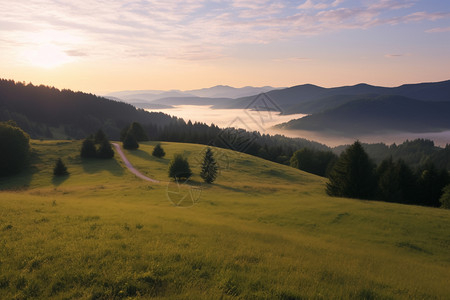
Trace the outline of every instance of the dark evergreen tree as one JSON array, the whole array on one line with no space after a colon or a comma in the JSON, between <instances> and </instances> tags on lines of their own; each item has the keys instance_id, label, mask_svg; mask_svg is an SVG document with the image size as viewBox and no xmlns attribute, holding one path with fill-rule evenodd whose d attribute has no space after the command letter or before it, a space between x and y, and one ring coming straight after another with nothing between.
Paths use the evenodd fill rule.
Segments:
<instances>
[{"instance_id":1,"label":"dark evergreen tree","mask_svg":"<svg viewBox=\"0 0 450 300\"><path fill-rule=\"evenodd\" d=\"M96 148L93 140L89 138L88 138L83 141L80 153L80 156L83 158L95 158L97 155Z\"/></svg>"},{"instance_id":2,"label":"dark evergreen tree","mask_svg":"<svg viewBox=\"0 0 450 300\"><path fill-rule=\"evenodd\" d=\"M57 158L59 159L57 160L54 168L53 171L54 176L62 176L67 175L69 174L67 170L67 168L63 162L61 158Z\"/></svg>"},{"instance_id":3,"label":"dark evergreen tree","mask_svg":"<svg viewBox=\"0 0 450 300\"><path fill-rule=\"evenodd\" d=\"M104 140L100 145L100 146L97 152L97 157L100 158L109 159L114 157L114 152L110 143L108 140Z\"/></svg>"},{"instance_id":4,"label":"dark evergreen tree","mask_svg":"<svg viewBox=\"0 0 450 300\"><path fill-rule=\"evenodd\" d=\"M378 199L385 201L403 203L416 203L417 199L416 194L416 183L417 181L411 169L401 160L394 162L391 156L391 158L384 160L377 169L378 187Z\"/></svg>"},{"instance_id":5,"label":"dark evergreen tree","mask_svg":"<svg viewBox=\"0 0 450 300\"><path fill-rule=\"evenodd\" d=\"M132 134L136 140L138 142L147 141L149 140L147 135L143 127L140 123L136 122L132 122L131 124L125 127L121 130L120 137L121 141L124 141L125 137L130 134Z\"/></svg>"},{"instance_id":6,"label":"dark evergreen tree","mask_svg":"<svg viewBox=\"0 0 450 300\"><path fill-rule=\"evenodd\" d=\"M192 171L191 170L187 159L185 158L180 154L176 154L169 164L169 177L176 179L187 179L192 175Z\"/></svg>"},{"instance_id":7,"label":"dark evergreen tree","mask_svg":"<svg viewBox=\"0 0 450 300\"><path fill-rule=\"evenodd\" d=\"M335 196L365 199L369 199L373 197L376 184L376 180L374 174L374 166L370 159L364 150L360 142L356 141L353 145L349 146L341 155L330 172L329 179L326 190L329 195Z\"/></svg>"},{"instance_id":8,"label":"dark evergreen tree","mask_svg":"<svg viewBox=\"0 0 450 300\"><path fill-rule=\"evenodd\" d=\"M443 189L443 193L440 199L441 207L443 208L450 209L450 184Z\"/></svg>"},{"instance_id":9,"label":"dark evergreen tree","mask_svg":"<svg viewBox=\"0 0 450 300\"><path fill-rule=\"evenodd\" d=\"M123 148L130 150L134 150L139 148L139 145L134 136L134 135L129 132L126 136L123 142Z\"/></svg>"},{"instance_id":10,"label":"dark evergreen tree","mask_svg":"<svg viewBox=\"0 0 450 300\"><path fill-rule=\"evenodd\" d=\"M161 158L165 156L165 152L160 143L158 143L154 148L152 154L152 155L156 157Z\"/></svg>"},{"instance_id":11,"label":"dark evergreen tree","mask_svg":"<svg viewBox=\"0 0 450 300\"><path fill-rule=\"evenodd\" d=\"M8 122L0 122L0 176L4 176L16 173L18 172L27 164L30 152L29 137L23 130L16 126L15 122L10 121Z\"/></svg>"},{"instance_id":12,"label":"dark evergreen tree","mask_svg":"<svg viewBox=\"0 0 450 300\"><path fill-rule=\"evenodd\" d=\"M437 169L435 165L429 162L421 168L419 168L418 172L419 204L429 206L438 207L442 204L439 201L442 195L442 191L445 186L450 183L450 177L447 171L443 169L441 170Z\"/></svg>"},{"instance_id":13,"label":"dark evergreen tree","mask_svg":"<svg viewBox=\"0 0 450 300\"><path fill-rule=\"evenodd\" d=\"M210 183L214 182L217 176L218 172L218 167L216 162L214 158L212 150L208 147L205 153L204 159L202 165L200 176L206 183Z\"/></svg>"},{"instance_id":14,"label":"dark evergreen tree","mask_svg":"<svg viewBox=\"0 0 450 300\"><path fill-rule=\"evenodd\" d=\"M325 176L328 174L329 170L337 159L337 156L333 153L329 151L320 151L307 148L302 148L293 154L290 160L290 165L295 168L314 174L321 176Z\"/></svg>"},{"instance_id":15,"label":"dark evergreen tree","mask_svg":"<svg viewBox=\"0 0 450 300\"><path fill-rule=\"evenodd\" d=\"M100 144L105 140L107 140L107 138L105 134L102 129L99 129L95 134L94 139L94 143L96 144Z\"/></svg>"}]
</instances>

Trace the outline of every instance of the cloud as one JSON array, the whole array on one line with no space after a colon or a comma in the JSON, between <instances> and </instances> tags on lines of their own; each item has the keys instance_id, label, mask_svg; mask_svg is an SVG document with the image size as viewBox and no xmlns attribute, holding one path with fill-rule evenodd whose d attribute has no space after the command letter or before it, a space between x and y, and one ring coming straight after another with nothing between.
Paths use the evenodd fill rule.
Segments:
<instances>
[{"instance_id":1,"label":"cloud","mask_svg":"<svg viewBox=\"0 0 450 300\"><path fill-rule=\"evenodd\" d=\"M450 32L450 27L436 27L438 28L433 28L425 31L425 32L430 33L439 33Z\"/></svg>"},{"instance_id":2,"label":"cloud","mask_svg":"<svg viewBox=\"0 0 450 300\"><path fill-rule=\"evenodd\" d=\"M272 59L272 61L279 62L305 62L312 61L312 59L311 58L303 57L289 57L285 58L278 58Z\"/></svg>"},{"instance_id":3,"label":"cloud","mask_svg":"<svg viewBox=\"0 0 450 300\"><path fill-rule=\"evenodd\" d=\"M321 10L326 9L331 7L335 7L339 5L344 1L342 0L335 0L331 2L328 1L328 2L314 0L307 0L301 5L297 6L298 9L305 10L313 9L316 10Z\"/></svg>"},{"instance_id":4,"label":"cloud","mask_svg":"<svg viewBox=\"0 0 450 300\"><path fill-rule=\"evenodd\" d=\"M385 54L384 57L387 58L397 58L411 56L411 54L410 53L407 53L403 54Z\"/></svg>"},{"instance_id":5,"label":"cloud","mask_svg":"<svg viewBox=\"0 0 450 300\"><path fill-rule=\"evenodd\" d=\"M75 57L83 57L88 56L88 54L82 51L73 49L71 50L66 50L65 52L68 56Z\"/></svg>"},{"instance_id":6,"label":"cloud","mask_svg":"<svg viewBox=\"0 0 450 300\"><path fill-rule=\"evenodd\" d=\"M20 47L33 47L45 44L57 44L68 56L87 57L128 58L132 59L141 57L195 60L212 60L227 57L227 49L235 45L267 43L293 39L302 36L317 35L352 29L365 29L383 25L393 25L405 23L431 21L450 18L450 12L413 11L416 1L406 0L349 1L335 0L305 0L299 6L298 2L277 0L212 0L188 0L184 1L172 0L163 1L155 0L116 0L100 1L80 0L76 1L42 0L4 1L0 0L0 37L2 49L10 48L10 54ZM446 32L448 28L433 28L426 32Z\"/></svg>"}]
</instances>

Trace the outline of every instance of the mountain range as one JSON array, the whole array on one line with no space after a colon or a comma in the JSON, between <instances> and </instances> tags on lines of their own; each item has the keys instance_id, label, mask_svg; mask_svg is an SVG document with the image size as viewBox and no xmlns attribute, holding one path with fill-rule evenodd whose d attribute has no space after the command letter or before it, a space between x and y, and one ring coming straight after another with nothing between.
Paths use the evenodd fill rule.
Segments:
<instances>
[{"instance_id":1,"label":"mountain range","mask_svg":"<svg viewBox=\"0 0 450 300\"><path fill-rule=\"evenodd\" d=\"M125 91L121 91L109 93L103 96L111 99L123 101L134 105L140 108L149 108L165 106L167 108L173 105L213 105L239 98L246 97L270 91L276 89L276 88L268 86L260 87L254 87L248 86L240 88L236 88L224 85L218 85L210 88L196 89L183 91L177 90L163 91L165 90L147 90Z\"/></svg>"},{"instance_id":2,"label":"mountain range","mask_svg":"<svg viewBox=\"0 0 450 300\"><path fill-rule=\"evenodd\" d=\"M214 109L246 109L273 110L285 115L294 114L308 114L309 116L278 125L275 127L289 130L296 129L319 131L331 131L344 134L385 132L386 131L413 132L442 131L450 130L450 80L445 81L402 85L397 87L387 87L375 86L362 83L357 85L326 88L310 84L299 85L287 88L274 88L269 86L258 88L253 87L235 88L227 86L216 86L211 88L186 91L125 91L108 94L108 97L117 97L138 107L155 109L164 108L169 108L173 105L209 105Z\"/></svg>"}]
</instances>

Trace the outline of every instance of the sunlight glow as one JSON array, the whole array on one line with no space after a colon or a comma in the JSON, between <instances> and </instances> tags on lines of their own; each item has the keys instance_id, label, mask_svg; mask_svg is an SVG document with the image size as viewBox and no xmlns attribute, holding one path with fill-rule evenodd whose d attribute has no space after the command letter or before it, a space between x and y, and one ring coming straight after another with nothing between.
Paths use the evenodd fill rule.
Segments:
<instances>
[{"instance_id":1,"label":"sunlight glow","mask_svg":"<svg viewBox=\"0 0 450 300\"><path fill-rule=\"evenodd\" d=\"M80 44L81 40L79 37L73 35L68 32L65 32L53 30L47 30L39 32L35 32L22 36L27 45L22 51L20 56L23 61L33 66L49 69L57 67L75 60L75 57L68 54L68 50L73 49L74 45Z\"/></svg>"},{"instance_id":2,"label":"sunlight glow","mask_svg":"<svg viewBox=\"0 0 450 300\"><path fill-rule=\"evenodd\" d=\"M34 66L49 69L54 68L73 61L73 58L69 56L61 49L54 45L49 44L43 45L37 47L33 49L28 49L25 51L24 56L29 63Z\"/></svg>"}]
</instances>

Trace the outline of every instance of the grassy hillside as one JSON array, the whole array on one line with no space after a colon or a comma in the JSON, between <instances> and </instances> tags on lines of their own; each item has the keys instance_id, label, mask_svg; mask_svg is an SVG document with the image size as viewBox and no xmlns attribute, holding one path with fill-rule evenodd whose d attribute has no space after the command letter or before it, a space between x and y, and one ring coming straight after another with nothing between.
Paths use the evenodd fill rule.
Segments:
<instances>
[{"instance_id":1,"label":"grassy hillside","mask_svg":"<svg viewBox=\"0 0 450 300\"><path fill-rule=\"evenodd\" d=\"M200 183L198 161L205 146L188 144L162 143L168 158L158 159L150 156L154 143L148 142L136 151L125 151L131 162L146 175L163 182L156 184L145 182L130 173L119 159L100 161L82 161L78 155L80 141L33 141L33 167L19 176L0 180L0 299L48 298L115 299L122 298L223 299L445 299L450 293L450 273L450 211L438 209L329 197L324 194L324 179L287 167L246 155L220 150L221 175L213 185L204 187L197 204L188 208L174 207L167 197L167 163L174 153L183 153L188 156L195 174L194 183ZM55 159L60 156L65 161L71 175L54 181L51 175Z\"/></svg>"}]
</instances>

